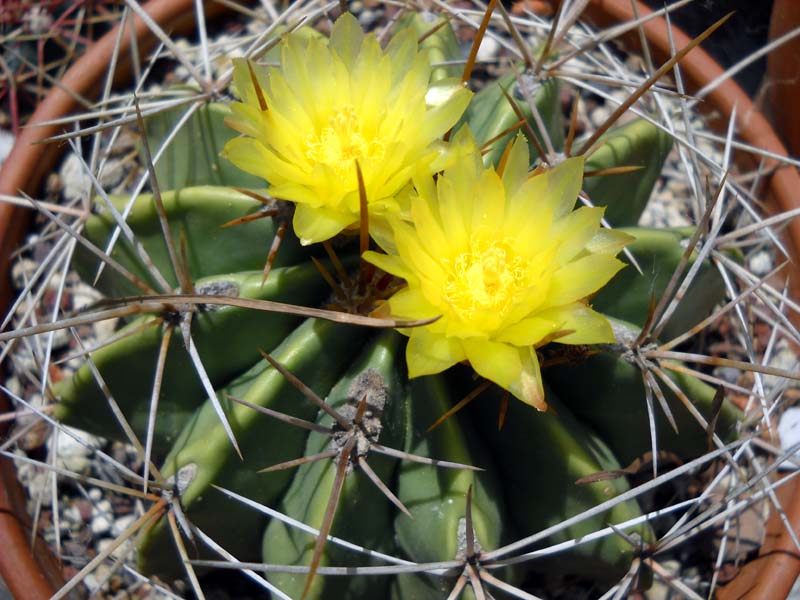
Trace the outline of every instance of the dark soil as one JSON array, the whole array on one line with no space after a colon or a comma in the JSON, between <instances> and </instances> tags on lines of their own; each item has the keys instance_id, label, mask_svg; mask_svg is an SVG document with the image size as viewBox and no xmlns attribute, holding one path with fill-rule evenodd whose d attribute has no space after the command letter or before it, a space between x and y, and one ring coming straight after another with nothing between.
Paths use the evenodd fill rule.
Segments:
<instances>
[{"instance_id":1,"label":"dark soil","mask_svg":"<svg viewBox=\"0 0 800 600\"><path fill-rule=\"evenodd\" d=\"M750 0L698 0L671 13L671 19L689 35L695 36L701 33L709 26L730 12L734 12L733 16L702 45L722 66L728 68L766 44L773 1L769 0L756 1ZM736 75L735 79L751 97L755 96L766 69L766 59L760 59ZM644 0L652 9L659 9L670 3L663 0Z\"/></svg>"}]
</instances>

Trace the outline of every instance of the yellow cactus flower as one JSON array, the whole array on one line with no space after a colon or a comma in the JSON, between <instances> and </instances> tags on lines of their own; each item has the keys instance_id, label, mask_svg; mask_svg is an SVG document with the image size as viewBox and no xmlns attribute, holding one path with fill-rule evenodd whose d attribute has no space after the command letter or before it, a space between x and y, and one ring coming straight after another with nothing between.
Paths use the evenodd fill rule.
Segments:
<instances>
[{"instance_id":1,"label":"yellow cactus flower","mask_svg":"<svg viewBox=\"0 0 800 600\"><path fill-rule=\"evenodd\" d=\"M413 31L409 29L397 33L384 51L373 34L365 35L354 17L347 12L335 22L329 42L318 37L292 33L282 42L280 67L263 68L243 60L234 61L234 82L242 102L233 102L227 124L245 135L227 142L223 154L243 171L262 177L269 183L271 196L296 203L294 230L304 244L326 240L359 222L360 204L356 162L362 171L370 218L400 211L394 198L409 183L413 172L427 165L430 174L439 169L443 146L439 138L459 120L472 94L461 85L454 85L443 99L440 86L429 95L431 67L426 53L419 52Z\"/></svg>"},{"instance_id":2,"label":"yellow cactus flower","mask_svg":"<svg viewBox=\"0 0 800 600\"><path fill-rule=\"evenodd\" d=\"M449 167L437 181L415 178L418 195L411 200L411 222L392 220L397 254L365 253L366 259L383 270L405 280L408 285L389 298L387 305L392 316L409 320L442 317L429 325L402 331L410 337L406 351L410 377L440 372L466 359L478 374L498 384L521 400L543 411L546 407L536 348L550 340L566 344L594 344L614 341L609 321L587 304L586 298L607 283L624 264L614 256L632 239L626 234L601 228L602 208L583 207L572 211L582 184L583 158L570 158L553 168L532 176L528 172L528 144L519 136L506 160L502 177L492 168L485 169L471 134L463 127L452 144L472 146L474 150Z\"/></svg>"}]
</instances>

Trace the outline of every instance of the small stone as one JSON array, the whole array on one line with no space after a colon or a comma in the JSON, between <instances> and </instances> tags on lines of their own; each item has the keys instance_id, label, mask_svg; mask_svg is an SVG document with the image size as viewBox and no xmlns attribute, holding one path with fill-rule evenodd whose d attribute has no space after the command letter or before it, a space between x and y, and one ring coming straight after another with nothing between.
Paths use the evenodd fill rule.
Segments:
<instances>
[{"instance_id":1,"label":"small stone","mask_svg":"<svg viewBox=\"0 0 800 600\"><path fill-rule=\"evenodd\" d=\"M797 354L789 345L785 338L778 342L769 361L769 366L775 368L794 373L798 371L798 358ZM769 390L780 385L787 385L791 386L796 385L794 382L788 381L785 377L774 375L763 375L764 386Z\"/></svg>"},{"instance_id":2,"label":"small stone","mask_svg":"<svg viewBox=\"0 0 800 600\"><path fill-rule=\"evenodd\" d=\"M774 267L774 262L769 252L764 250L756 253L749 259L749 270L755 275L761 277L767 275Z\"/></svg>"},{"instance_id":3,"label":"small stone","mask_svg":"<svg viewBox=\"0 0 800 600\"><path fill-rule=\"evenodd\" d=\"M103 535L110 532L112 525L110 521L106 516L102 515L96 515L93 519L90 525L91 530L94 535L97 536Z\"/></svg>"},{"instance_id":4,"label":"small stone","mask_svg":"<svg viewBox=\"0 0 800 600\"><path fill-rule=\"evenodd\" d=\"M38 266L38 264L34 261L26 258L21 260L15 261L11 270L11 275L14 286L21 289L25 287L26 282L29 281Z\"/></svg>"},{"instance_id":5,"label":"small stone","mask_svg":"<svg viewBox=\"0 0 800 600\"><path fill-rule=\"evenodd\" d=\"M86 521L83 517L80 508L76 503L64 509L61 514L62 521L62 525L66 526L70 523L80 523Z\"/></svg>"},{"instance_id":6,"label":"small stone","mask_svg":"<svg viewBox=\"0 0 800 600\"><path fill-rule=\"evenodd\" d=\"M605 122L612 113L612 109L606 104L602 105L598 105L595 109L591 111L590 115L590 119L592 123L596 126L598 126Z\"/></svg>"},{"instance_id":7,"label":"small stone","mask_svg":"<svg viewBox=\"0 0 800 600\"><path fill-rule=\"evenodd\" d=\"M32 499L41 498L44 505L49 505L53 496L48 492L50 488L51 472L26 464L19 464L17 468L17 476L21 484L27 489L29 498L29 506L33 503Z\"/></svg>"},{"instance_id":8,"label":"small stone","mask_svg":"<svg viewBox=\"0 0 800 600\"><path fill-rule=\"evenodd\" d=\"M119 536L135 522L137 518L135 514L131 514L115 519L112 529L112 535Z\"/></svg>"},{"instance_id":9,"label":"small stone","mask_svg":"<svg viewBox=\"0 0 800 600\"><path fill-rule=\"evenodd\" d=\"M359 23L366 29L372 28L373 24L380 20L381 16L381 12L376 10L368 9L364 9L358 17Z\"/></svg>"},{"instance_id":10,"label":"small stone","mask_svg":"<svg viewBox=\"0 0 800 600\"><path fill-rule=\"evenodd\" d=\"M482 40L477 55L477 62L489 62L494 60L498 55L500 48L500 44L493 38L487 35Z\"/></svg>"},{"instance_id":11,"label":"small stone","mask_svg":"<svg viewBox=\"0 0 800 600\"><path fill-rule=\"evenodd\" d=\"M26 32L35 36L47 34L53 26L53 16L49 13L47 9L42 6L33 6L26 11L23 17L24 28Z\"/></svg>"},{"instance_id":12,"label":"small stone","mask_svg":"<svg viewBox=\"0 0 800 600\"><path fill-rule=\"evenodd\" d=\"M80 430L72 428L64 428L73 435L69 435L62 430L54 433L54 438L52 438L48 445L52 445L52 439L57 439L57 448L58 466L74 472L83 474L89 471L91 464L91 457L94 453L93 448L98 445L98 439Z\"/></svg>"},{"instance_id":13,"label":"small stone","mask_svg":"<svg viewBox=\"0 0 800 600\"><path fill-rule=\"evenodd\" d=\"M721 367L715 370L715 375L726 381L730 383L736 384L738 382L741 375L741 371L737 369L730 367Z\"/></svg>"},{"instance_id":14,"label":"small stone","mask_svg":"<svg viewBox=\"0 0 800 600\"><path fill-rule=\"evenodd\" d=\"M108 551L113 544L114 540L109 538L105 538L100 540L97 544L97 548L98 554L102 554Z\"/></svg>"},{"instance_id":15,"label":"small stone","mask_svg":"<svg viewBox=\"0 0 800 600\"><path fill-rule=\"evenodd\" d=\"M95 583L93 587L89 587L91 589L97 588L101 583L106 581L111 575L112 564L108 563L100 563L95 569L93 573ZM88 586L88 580L87 583Z\"/></svg>"},{"instance_id":16,"label":"small stone","mask_svg":"<svg viewBox=\"0 0 800 600\"><path fill-rule=\"evenodd\" d=\"M800 408L796 407L789 407L781 416L778 425L778 432L782 450L787 451L800 443ZM785 463L786 468L793 468L791 463ZM797 459L799 451L795 451L795 459Z\"/></svg>"},{"instance_id":17,"label":"small stone","mask_svg":"<svg viewBox=\"0 0 800 600\"><path fill-rule=\"evenodd\" d=\"M59 173L63 184L64 196L67 201L76 200L88 197L92 184L91 179L85 170L78 156L73 153L69 153L63 163Z\"/></svg>"},{"instance_id":18,"label":"small stone","mask_svg":"<svg viewBox=\"0 0 800 600\"><path fill-rule=\"evenodd\" d=\"M113 550L109 556L113 559L123 559L131 556L133 543L131 540L127 540ZM115 540L110 538L105 538L97 541L97 550L98 554L109 551L111 547L115 542Z\"/></svg>"},{"instance_id":19,"label":"small stone","mask_svg":"<svg viewBox=\"0 0 800 600\"><path fill-rule=\"evenodd\" d=\"M97 503L94 508L94 514L103 514L108 515L112 513L112 506L109 500L104 498Z\"/></svg>"},{"instance_id":20,"label":"small stone","mask_svg":"<svg viewBox=\"0 0 800 600\"><path fill-rule=\"evenodd\" d=\"M125 180L131 169L132 164L129 160L125 161L119 159L111 158L105 162L101 171L97 178L101 186L106 190L110 192L115 192L119 191L118 186Z\"/></svg>"},{"instance_id":21,"label":"small stone","mask_svg":"<svg viewBox=\"0 0 800 600\"><path fill-rule=\"evenodd\" d=\"M15 141L15 136L10 132L0 128L0 166L4 162L6 158L10 153Z\"/></svg>"}]
</instances>

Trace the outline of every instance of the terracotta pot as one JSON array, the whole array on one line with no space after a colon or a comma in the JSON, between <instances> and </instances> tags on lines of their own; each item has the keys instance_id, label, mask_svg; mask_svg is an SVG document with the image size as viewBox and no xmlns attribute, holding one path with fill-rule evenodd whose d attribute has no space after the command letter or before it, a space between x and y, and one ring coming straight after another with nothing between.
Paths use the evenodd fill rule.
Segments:
<instances>
[{"instance_id":1,"label":"terracotta pot","mask_svg":"<svg viewBox=\"0 0 800 600\"><path fill-rule=\"evenodd\" d=\"M97 94L105 76L118 35L118 26L92 45L80 59L69 69L60 82L61 88L53 87L36 111L16 142L10 154L0 170L0 193L14 195L22 191L36 197L47 174L53 169L64 149L64 144L36 144L42 140L63 131L59 126L35 126L40 123L64 116L80 108L75 99L62 88L70 89L81 96L89 98ZM17 481L13 462L0 458L0 574L16 600L35 600L49 597L65 582L60 566L40 538L33 553L30 548L31 526L25 504L25 496ZM30 210L2 203L0 209L0 304L4 315L10 303L11 292L8 274L10 254L19 243L28 225ZM143 6L153 20L168 32L191 31L194 26L194 0L152 0ZM117 74L118 84L131 76L131 36L127 31L122 37ZM134 26L140 57L152 48L158 40L137 16ZM7 399L0 394L0 413L8 410ZM223 5L210 3L207 13L220 11Z\"/></svg>"},{"instance_id":2,"label":"terracotta pot","mask_svg":"<svg viewBox=\"0 0 800 600\"><path fill-rule=\"evenodd\" d=\"M795 156L800 156L800 113L797 109L797 103L800 96L800 37L796 37L772 51L767 58L767 89L772 115L777 128L790 151ZM795 0L774 0L771 16L769 34L770 42L800 27L800 3Z\"/></svg>"},{"instance_id":3,"label":"terracotta pot","mask_svg":"<svg viewBox=\"0 0 800 600\"><path fill-rule=\"evenodd\" d=\"M17 483L13 463L0 459L0 572L16 598L46 598L63 580L58 565L45 551L41 542L34 557L29 550L29 520L25 511L24 496ZM46 174L53 168L62 148L55 145L30 145L57 132L55 127L27 127L0 172L0 193L17 194L19 190L36 195ZM728 81L708 96L706 104L715 108L724 118L725 124L735 104L739 134L747 142L779 154L787 153L767 121L753 106L746 94L733 81ZM769 560L757 561L759 571L755 578L739 578L725 588L719 597L732 598L750 592L753 598L784 598L800 569L800 561L784 557L783 562ZM116 33L111 32L96 44L65 76L61 83L85 96L90 94L102 76L109 61ZM10 252L19 242L27 224L27 210L0 204L0 272L7 273ZM768 180L768 196L778 210L785 211L798 206L795 190L800 190L800 176L794 168L780 167ZM698 89L722 73L722 69L702 50L696 49L680 62L690 89ZM634 18L630 0L591 0L585 13L601 27ZM192 0L152 0L145 6L148 13L162 25L193 17ZM72 97L55 87L36 112L31 124L63 116L76 108ZM656 60L665 60L670 53L665 20L659 19L647 23L644 28ZM794 552L788 536L777 536L765 543L764 555ZM796 494L791 488L792 498L784 505L793 523L800 523L800 485ZM789 246L795 257L800 256L800 221L795 221L789 229ZM143 24L137 20L136 27L141 52L153 41ZM0 281L0 303L7 309L10 292L8 279L5 275ZM690 41L682 32L673 29L675 44L680 48ZM650 14L650 10L639 4L639 15ZM125 36L123 56L127 54L129 37ZM632 44L639 43L635 34L629 37ZM787 560L792 563L788 569L784 564Z\"/></svg>"}]
</instances>

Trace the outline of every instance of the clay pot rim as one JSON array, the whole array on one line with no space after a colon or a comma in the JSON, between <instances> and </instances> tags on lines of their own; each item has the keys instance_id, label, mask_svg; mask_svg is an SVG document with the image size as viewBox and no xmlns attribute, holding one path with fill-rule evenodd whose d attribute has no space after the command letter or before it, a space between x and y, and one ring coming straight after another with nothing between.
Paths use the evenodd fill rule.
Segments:
<instances>
[{"instance_id":1,"label":"clay pot rim","mask_svg":"<svg viewBox=\"0 0 800 600\"><path fill-rule=\"evenodd\" d=\"M13 462L0 458L0 566L0 574L16 599L48 598L63 582L63 577L52 557L34 556L29 549L29 527L25 511L24 493L17 482ZM62 151L55 145L33 144L58 132L55 126L37 127L30 126L22 131L0 172L0 193L16 195L20 189L34 196ZM748 143L785 156L787 151L770 125L735 82L728 80L707 96L707 100L728 119L737 106L737 124L742 138ZM68 71L61 83L86 97L103 74L112 54L118 30L119 25L92 46ZM765 560L756 584L745 583L742 591L755 593L760 598L785 598L800 571L800 561ZM28 214L27 209L0 203L0 272L7 274L10 251L19 243L26 228ZM680 64L690 89L697 89L722 74L723 70L702 48L696 48ZM800 175L793 167L781 167L774 172L770 181L770 195L780 211L788 211L800 204L792 192L800 189ZM630 0L591 0L583 14L602 26L631 20L636 17ZM193 0L149 0L144 8L158 24L175 24L179 18L193 18ZM35 111L29 126L66 115L75 108L74 98L55 87ZM656 57L663 59L670 55L670 41L665 20L657 17L642 26ZM800 256L800 220L793 220L788 229L794 256ZM769 546L779 556L794 549L790 536L784 533ZM800 525L800 485L787 511L791 522ZM7 310L10 299L8 276L0 277L0 306ZM141 53L147 46L148 30L137 17L135 25ZM690 40L681 30L672 26L675 47L682 47ZM733 597L738 594L735 581L722 591ZM637 12L641 16L653 12L637 0ZM121 62L127 57L128 35L123 38L124 51L120 52ZM0 394L0 411L8 410L6 399Z\"/></svg>"}]
</instances>

